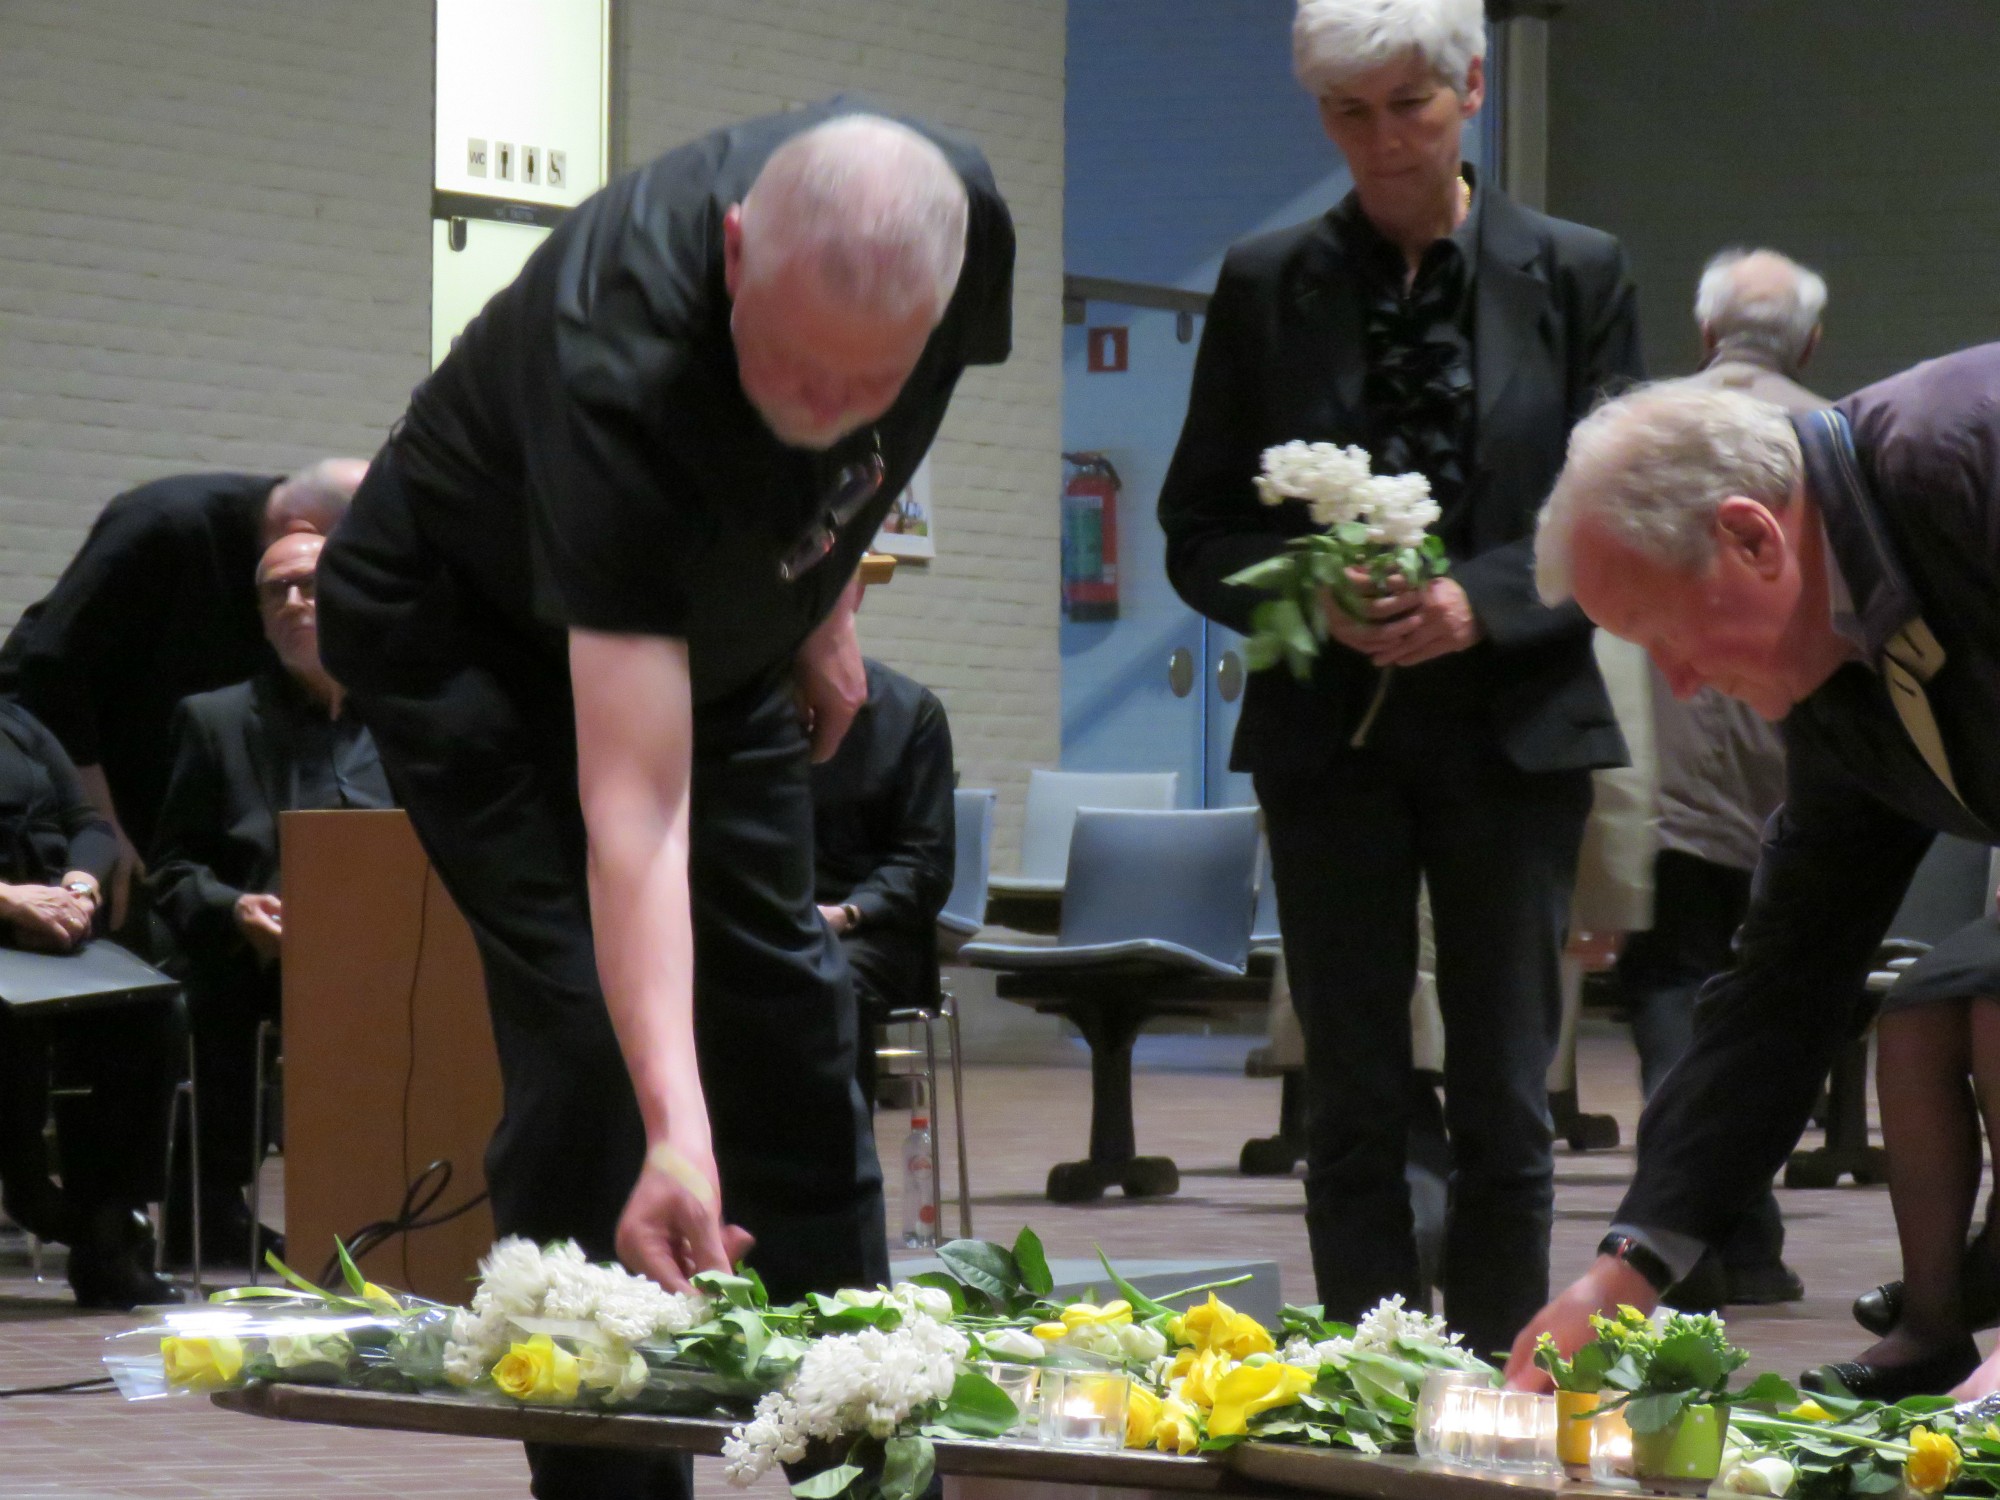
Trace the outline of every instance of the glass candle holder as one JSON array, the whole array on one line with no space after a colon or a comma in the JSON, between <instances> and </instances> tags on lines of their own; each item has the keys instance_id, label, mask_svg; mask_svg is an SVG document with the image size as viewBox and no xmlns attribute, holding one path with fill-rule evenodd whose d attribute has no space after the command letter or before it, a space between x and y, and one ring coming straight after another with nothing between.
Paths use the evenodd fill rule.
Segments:
<instances>
[{"instance_id":1,"label":"glass candle holder","mask_svg":"<svg viewBox=\"0 0 2000 1500\"><path fill-rule=\"evenodd\" d=\"M1526 1474L1558 1472L1556 1403L1553 1396L1503 1389L1492 1394L1497 1397L1494 1427L1494 1467L1502 1471Z\"/></svg>"},{"instance_id":2,"label":"glass candle holder","mask_svg":"<svg viewBox=\"0 0 2000 1500\"><path fill-rule=\"evenodd\" d=\"M1505 1390L1482 1383L1441 1383L1435 1392L1429 1437L1421 1439L1420 1455L1465 1468L1520 1474L1553 1474L1558 1472L1556 1403L1552 1396Z\"/></svg>"},{"instance_id":3,"label":"glass candle holder","mask_svg":"<svg viewBox=\"0 0 2000 1500\"><path fill-rule=\"evenodd\" d=\"M1039 1419L1038 1403L1042 1367L1030 1364L992 1362L981 1365L979 1370L1000 1387L1014 1405L1019 1416L1015 1431L1022 1431L1035 1426Z\"/></svg>"},{"instance_id":4,"label":"glass candle holder","mask_svg":"<svg viewBox=\"0 0 2000 1500\"><path fill-rule=\"evenodd\" d=\"M1124 1446L1130 1378L1122 1372L1054 1368L1040 1372L1040 1438L1043 1445L1119 1451Z\"/></svg>"},{"instance_id":5,"label":"glass candle holder","mask_svg":"<svg viewBox=\"0 0 2000 1500\"><path fill-rule=\"evenodd\" d=\"M1433 1370L1426 1375L1421 1386L1414 1420L1416 1449L1419 1457L1451 1462L1451 1455L1445 1451L1447 1430L1455 1437L1463 1422L1464 1406L1462 1401L1451 1409L1449 1423L1447 1419L1447 1395L1456 1388L1487 1386L1491 1379L1467 1370Z\"/></svg>"},{"instance_id":6,"label":"glass candle holder","mask_svg":"<svg viewBox=\"0 0 2000 1500\"><path fill-rule=\"evenodd\" d=\"M1622 1410L1601 1413L1592 1420L1590 1470L1593 1483L1622 1488L1634 1488L1632 1434Z\"/></svg>"}]
</instances>

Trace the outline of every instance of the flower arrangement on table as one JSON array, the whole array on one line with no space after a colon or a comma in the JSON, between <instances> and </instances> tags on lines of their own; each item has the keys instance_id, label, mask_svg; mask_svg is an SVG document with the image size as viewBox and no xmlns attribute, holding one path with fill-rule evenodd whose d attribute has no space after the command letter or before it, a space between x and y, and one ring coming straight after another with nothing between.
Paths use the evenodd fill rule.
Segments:
<instances>
[{"instance_id":1,"label":"flower arrangement on table","mask_svg":"<svg viewBox=\"0 0 2000 1500\"><path fill-rule=\"evenodd\" d=\"M941 1269L889 1288L853 1289L773 1306L755 1274L705 1274L678 1296L615 1266L592 1264L575 1245L502 1241L487 1257L470 1307L447 1308L370 1284L342 1250L343 1287L317 1288L272 1259L285 1285L231 1289L109 1342L104 1361L128 1396L215 1391L261 1381L436 1394L530 1405L727 1418L736 1423L724 1449L730 1479L746 1485L780 1464L806 1471L792 1486L804 1500L915 1500L931 1480L935 1439L1033 1439L1036 1413L1046 1442L1054 1407L1023 1400L1023 1370L1049 1390L1113 1392L1093 1439L1180 1455L1217 1454L1250 1440L1371 1454L1411 1452L1421 1417L1419 1398L1431 1377L1489 1387L1498 1377L1436 1319L1389 1299L1353 1327L1323 1320L1317 1309L1285 1308L1275 1331L1230 1306L1208 1287L1156 1300L1103 1264L1112 1300L1059 1303L1041 1242L1025 1229L1011 1247L962 1239L939 1249ZM1635 1453L1649 1436L1685 1430L1697 1410L1721 1413L1704 1430L1729 1433L1710 1472L1727 1491L1813 1500L1859 1500L1899 1492L2000 1497L2000 1402L1957 1407L1944 1398L1912 1398L1892 1407L1824 1395L1809 1401L1775 1375L1728 1388L1743 1359L1718 1319L1626 1311L1596 1321L1597 1339L1566 1361L1548 1346L1539 1358L1563 1390L1596 1398L1589 1423L1628 1427Z\"/></svg>"},{"instance_id":2,"label":"flower arrangement on table","mask_svg":"<svg viewBox=\"0 0 2000 1500\"><path fill-rule=\"evenodd\" d=\"M1423 474L1374 475L1369 455L1359 447L1293 441L1264 450L1255 487L1262 503L1273 506L1301 500L1320 530L1291 539L1280 554L1229 576L1226 583L1268 591L1270 596L1255 607L1245 660L1254 671L1284 663L1301 680L1307 679L1330 634L1321 598L1328 597L1358 622L1368 619L1367 602L1352 573L1364 574L1376 595L1386 592L1394 578L1413 590L1446 573L1449 565L1443 541L1428 530L1442 514ZM1351 738L1354 745L1363 744L1388 691L1394 668L1384 668L1379 675L1374 698Z\"/></svg>"}]
</instances>

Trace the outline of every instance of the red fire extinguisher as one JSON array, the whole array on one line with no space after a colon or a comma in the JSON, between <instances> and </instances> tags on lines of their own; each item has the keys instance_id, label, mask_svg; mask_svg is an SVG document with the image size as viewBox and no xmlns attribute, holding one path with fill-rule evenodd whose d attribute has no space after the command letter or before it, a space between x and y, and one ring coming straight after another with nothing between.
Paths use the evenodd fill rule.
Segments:
<instances>
[{"instance_id":1,"label":"red fire extinguisher","mask_svg":"<svg viewBox=\"0 0 2000 1500\"><path fill-rule=\"evenodd\" d=\"M1065 615L1072 621L1110 621L1118 617L1117 552L1117 501L1121 483L1113 466L1101 452L1064 453L1066 476L1062 496L1061 560L1062 564L1062 602Z\"/></svg>"}]
</instances>

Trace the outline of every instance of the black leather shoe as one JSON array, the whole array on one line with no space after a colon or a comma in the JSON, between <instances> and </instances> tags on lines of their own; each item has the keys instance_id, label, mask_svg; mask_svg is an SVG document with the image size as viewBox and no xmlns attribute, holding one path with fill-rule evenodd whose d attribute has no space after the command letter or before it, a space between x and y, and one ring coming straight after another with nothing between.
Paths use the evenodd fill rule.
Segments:
<instances>
[{"instance_id":1,"label":"black leather shoe","mask_svg":"<svg viewBox=\"0 0 2000 1500\"><path fill-rule=\"evenodd\" d=\"M1957 1345L1923 1360L1895 1366L1876 1366L1858 1360L1818 1366L1801 1374L1800 1387L1815 1393L1841 1395L1892 1403L1914 1395L1945 1395L1979 1367L1980 1354L1969 1336Z\"/></svg>"},{"instance_id":2,"label":"black leather shoe","mask_svg":"<svg viewBox=\"0 0 2000 1500\"><path fill-rule=\"evenodd\" d=\"M136 1209L102 1206L89 1214L70 1248L66 1272L79 1308L127 1311L139 1306L176 1303L181 1299L175 1286L152 1271L154 1237L145 1215Z\"/></svg>"},{"instance_id":3,"label":"black leather shoe","mask_svg":"<svg viewBox=\"0 0 2000 1500\"><path fill-rule=\"evenodd\" d=\"M2000 1325L2000 1273L1982 1235L1968 1245L1961 1288L1963 1314L1968 1328L1977 1331ZM1884 1337L1900 1320L1904 1295L1903 1281L1889 1281L1857 1296L1851 1306L1854 1320L1867 1331Z\"/></svg>"},{"instance_id":4,"label":"black leather shoe","mask_svg":"<svg viewBox=\"0 0 2000 1500\"><path fill-rule=\"evenodd\" d=\"M1773 1305L1802 1300L1804 1293L1803 1283L1796 1273L1780 1260L1764 1265L1726 1268L1727 1302L1733 1306L1752 1306Z\"/></svg>"},{"instance_id":5,"label":"black leather shoe","mask_svg":"<svg viewBox=\"0 0 2000 1500\"><path fill-rule=\"evenodd\" d=\"M1711 1252L1704 1254L1688 1274L1661 1294L1660 1303L1675 1310L1688 1313L1716 1313L1721 1311L1727 1299L1728 1280L1719 1257Z\"/></svg>"},{"instance_id":6,"label":"black leather shoe","mask_svg":"<svg viewBox=\"0 0 2000 1500\"><path fill-rule=\"evenodd\" d=\"M250 1216L247 1206L240 1199L204 1207L202 1217L202 1252L205 1272L211 1266L237 1267L248 1264ZM191 1267L192 1215L180 1210L170 1213L165 1257L167 1265L177 1270ZM267 1227L260 1234L260 1255L267 1250L283 1260L286 1246L283 1235Z\"/></svg>"}]
</instances>

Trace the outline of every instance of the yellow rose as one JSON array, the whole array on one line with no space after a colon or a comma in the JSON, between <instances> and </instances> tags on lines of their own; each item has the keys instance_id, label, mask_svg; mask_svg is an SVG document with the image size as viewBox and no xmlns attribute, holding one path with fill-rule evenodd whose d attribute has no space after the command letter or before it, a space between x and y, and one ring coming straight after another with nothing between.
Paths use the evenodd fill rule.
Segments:
<instances>
[{"instance_id":1,"label":"yellow rose","mask_svg":"<svg viewBox=\"0 0 2000 1500\"><path fill-rule=\"evenodd\" d=\"M1187 1403L1202 1410L1208 1410L1213 1404L1220 1381L1225 1378L1231 1367L1229 1356L1220 1350L1210 1349L1195 1355L1180 1376L1174 1391Z\"/></svg>"},{"instance_id":2,"label":"yellow rose","mask_svg":"<svg viewBox=\"0 0 2000 1500\"><path fill-rule=\"evenodd\" d=\"M1211 1291L1206 1304L1192 1309L1169 1324L1169 1331L1177 1342L1199 1350L1220 1349L1236 1359L1246 1358L1253 1354L1275 1352L1275 1343L1271 1333L1254 1319L1222 1302Z\"/></svg>"},{"instance_id":3,"label":"yellow rose","mask_svg":"<svg viewBox=\"0 0 2000 1500\"><path fill-rule=\"evenodd\" d=\"M1085 1303L1073 1304L1064 1308L1060 1316L1064 1328L1069 1331L1092 1327L1115 1327L1132 1323L1132 1309L1125 1300L1114 1300L1101 1306Z\"/></svg>"},{"instance_id":4,"label":"yellow rose","mask_svg":"<svg viewBox=\"0 0 2000 1500\"><path fill-rule=\"evenodd\" d=\"M1161 1402L1153 1433L1154 1446L1161 1452L1185 1455L1194 1452L1199 1445L1202 1435L1200 1414L1184 1400L1170 1395Z\"/></svg>"},{"instance_id":5,"label":"yellow rose","mask_svg":"<svg viewBox=\"0 0 2000 1500\"><path fill-rule=\"evenodd\" d=\"M493 1369L494 1382L506 1394L520 1401L567 1405L577 1398L579 1383L579 1365L575 1355L557 1346L547 1334L537 1334L524 1343L516 1341Z\"/></svg>"},{"instance_id":6,"label":"yellow rose","mask_svg":"<svg viewBox=\"0 0 2000 1500\"><path fill-rule=\"evenodd\" d=\"M196 1390L215 1390L233 1385L240 1375L245 1360L242 1342L234 1336L179 1337L170 1335L162 1338L161 1351L168 1382L174 1387Z\"/></svg>"},{"instance_id":7,"label":"yellow rose","mask_svg":"<svg viewBox=\"0 0 2000 1500\"><path fill-rule=\"evenodd\" d=\"M1314 1373L1279 1361L1252 1365L1240 1365L1224 1375L1216 1387L1207 1430L1211 1437L1235 1436L1246 1432L1249 1417L1264 1411L1294 1403L1314 1382Z\"/></svg>"},{"instance_id":8,"label":"yellow rose","mask_svg":"<svg viewBox=\"0 0 2000 1500\"><path fill-rule=\"evenodd\" d=\"M1160 1397L1144 1386L1134 1385L1130 1390L1127 1412L1125 1446L1129 1448L1145 1448L1151 1445L1161 1416L1163 1403Z\"/></svg>"},{"instance_id":9,"label":"yellow rose","mask_svg":"<svg viewBox=\"0 0 2000 1500\"><path fill-rule=\"evenodd\" d=\"M1835 1420L1832 1414L1814 1400L1808 1398L1790 1410L1790 1415L1806 1420L1818 1422L1829 1422Z\"/></svg>"},{"instance_id":10,"label":"yellow rose","mask_svg":"<svg viewBox=\"0 0 2000 1500\"><path fill-rule=\"evenodd\" d=\"M1961 1468L1961 1453L1953 1438L1943 1433L1920 1427L1909 1434L1913 1452L1904 1465L1904 1481L1910 1489L1921 1494L1938 1495L1958 1476Z\"/></svg>"}]
</instances>

